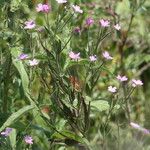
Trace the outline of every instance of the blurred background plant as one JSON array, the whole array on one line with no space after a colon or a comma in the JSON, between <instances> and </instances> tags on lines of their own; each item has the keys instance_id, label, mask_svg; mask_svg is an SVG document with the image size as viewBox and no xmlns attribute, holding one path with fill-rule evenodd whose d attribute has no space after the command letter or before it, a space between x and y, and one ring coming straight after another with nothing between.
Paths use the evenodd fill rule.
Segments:
<instances>
[{"instance_id":1,"label":"blurred background plant","mask_svg":"<svg viewBox=\"0 0 150 150\"><path fill-rule=\"evenodd\" d=\"M143 132L143 127L149 129L150 124L149 109L150 103L149 94L150 84L149 80L150 72L150 44L149 40L150 36L149 30L150 26L149 14L150 4L149 0L109 0L105 1L95 0L71 0L64 4L59 4L54 0L45 1L35 0L7 0L0 0L0 16L1 20L0 25L0 106L0 132L4 131L7 126L13 128L7 139L0 135L0 149L5 150L16 150L27 149L40 150L57 149L61 150L66 149L70 150L75 149L90 149L94 150L105 149L140 149L150 149L149 134ZM143 86L139 87L132 91L131 82L123 82L119 83L116 78L117 74L126 75L129 79L138 78L142 80ZM52 7L44 12L37 12L36 8L39 3L48 4ZM107 28L101 27L99 19L105 19L111 22L111 26ZM104 51L109 51L114 59L110 60L105 60L102 55ZM74 12L71 6L73 3L81 7L80 13ZM118 90L113 94L106 89L111 85L116 86ZM32 141L30 138L24 141L25 135L30 135L33 139L33 145L28 143ZM117 23L122 27L119 31L113 28ZM131 121L140 124L140 126L132 126ZM30 30L27 26L34 27L34 21L36 27ZM89 55L96 60L90 61Z\"/></svg>"}]
</instances>

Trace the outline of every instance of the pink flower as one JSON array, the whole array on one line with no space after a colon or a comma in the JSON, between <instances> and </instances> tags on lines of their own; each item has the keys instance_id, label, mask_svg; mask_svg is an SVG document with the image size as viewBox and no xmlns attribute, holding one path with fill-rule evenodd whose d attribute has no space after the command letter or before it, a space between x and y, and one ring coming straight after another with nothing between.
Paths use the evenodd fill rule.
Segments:
<instances>
[{"instance_id":1,"label":"pink flower","mask_svg":"<svg viewBox=\"0 0 150 150\"><path fill-rule=\"evenodd\" d=\"M41 3L37 5L36 10L37 12L41 12L48 13L50 11L51 7L47 4L41 4Z\"/></svg>"},{"instance_id":2,"label":"pink flower","mask_svg":"<svg viewBox=\"0 0 150 150\"><path fill-rule=\"evenodd\" d=\"M137 124L132 122L130 122L130 124L133 128L138 129L141 127Z\"/></svg>"},{"instance_id":3,"label":"pink flower","mask_svg":"<svg viewBox=\"0 0 150 150\"><path fill-rule=\"evenodd\" d=\"M93 62L97 60L97 56L95 55L93 55L89 57L91 62Z\"/></svg>"},{"instance_id":4,"label":"pink flower","mask_svg":"<svg viewBox=\"0 0 150 150\"><path fill-rule=\"evenodd\" d=\"M140 80L132 79L132 86L134 87L138 86L142 86L143 84L144 83Z\"/></svg>"},{"instance_id":5,"label":"pink flower","mask_svg":"<svg viewBox=\"0 0 150 150\"><path fill-rule=\"evenodd\" d=\"M102 27L109 27L110 26L110 22L107 20L102 19L98 22L100 23Z\"/></svg>"},{"instance_id":6,"label":"pink flower","mask_svg":"<svg viewBox=\"0 0 150 150\"><path fill-rule=\"evenodd\" d=\"M59 3L60 4L67 3L67 0L56 0L58 4Z\"/></svg>"},{"instance_id":7,"label":"pink flower","mask_svg":"<svg viewBox=\"0 0 150 150\"><path fill-rule=\"evenodd\" d=\"M117 24L113 26L115 27L114 28L119 31L121 28L122 27L118 24Z\"/></svg>"},{"instance_id":8,"label":"pink flower","mask_svg":"<svg viewBox=\"0 0 150 150\"><path fill-rule=\"evenodd\" d=\"M39 61L35 59L31 60L29 60L29 65L31 66L35 66L39 64Z\"/></svg>"},{"instance_id":9,"label":"pink flower","mask_svg":"<svg viewBox=\"0 0 150 150\"><path fill-rule=\"evenodd\" d=\"M109 53L106 51L105 50L102 54L104 58L108 60L112 60L114 58L112 57L111 57Z\"/></svg>"},{"instance_id":10,"label":"pink flower","mask_svg":"<svg viewBox=\"0 0 150 150\"><path fill-rule=\"evenodd\" d=\"M9 136L9 135L12 131L14 129L10 128L6 128L5 131L1 132L1 135L5 136Z\"/></svg>"},{"instance_id":11,"label":"pink flower","mask_svg":"<svg viewBox=\"0 0 150 150\"><path fill-rule=\"evenodd\" d=\"M115 93L117 89L114 85L114 88L113 86L109 86L108 89L109 92Z\"/></svg>"},{"instance_id":12,"label":"pink flower","mask_svg":"<svg viewBox=\"0 0 150 150\"><path fill-rule=\"evenodd\" d=\"M120 76L119 74L116 78L120 81L123 82L128 80L129 79L125 76Z\"/></svg>"},{"instance_id":13,"label":"pink flower","mask_svg":"<svg viewBox=\"0 0 150 150\"><path fill-rule=\"evenodd\" d=\"M28 144L33 144L33 140L31 136L27 135L24 137L25 142Z\"/></svg>"},{"instance_id":14,"label":"pink flower","mask_svg":"<svg viewBox=\"0 0 150 150\"><path fill-rule=\"evenodd\" d=\"M137 124L132 122L130 122L130 126L141 131L145 134L150 134L150 131L149 130L144 128Z\"/></svg>"},{"instance_id":15,"label":"pink flower","mask_svg":"<svg viewBox=\"0 0 150 150\"><path fill-rule=\"evenodd\" d=\"M34 26L36 26L34 21L32 20L28 21L27 22L26 20L24 29L32 29L36 27Z\"/></svg>"},{"instance_id":16,"label":"pink flower","mask_svg":"<svg viewBox=\"0 0 150 150\"><path fill-rule=\"evenodd\" d=\"M47 4L43 4L43 12L47 13L51 10L51 6L50 6Z\"/></svg>"},{"instance_id":17,"label":"pink flower","mask_svg":"<svg viewBox=\"0 0 150 150\"><path fill-rule=\"evenodd\" d=\"M23 53L19 55L18 59L20 60L24 60L28 58L28 55Z\"/></svg>"},{"instance_id":18,"label":"pink flower","mask_svg":"<svg viewBox=\"0 0 150 150\"><path fill-rule=\"evenodd\" d=\"M91 26L94 22L93 18L90 17L86 19L86 25L90 26L90 24Z\"/></svg>"},{"instance_id":19,"label":"pink flower","mask_svg":"<svg viewBox=\"0 0 150 150\"><path fill-rule=\"evenodd\" d=\"M83 10L81 10L80 6L76 5L72 5L72 9L73 8L75 12L79 13L83 13Z\"/></svg>"},{"instance_id":20,"label":"pink flower","mask_svg":"<svg viewBox=\"0 0 150 150\"><path fill-rule=\"evenodd\" d=\"M42 12L43 10L43 4L39 3L36 8L37 13L38 12Z\"/></svg>"},{"instance_id":21,"label":"pink flower","mask_svg":"<svg viewBox=\"0 0 150 150\"><path fill-rule=\"evenodd\" d=\"M80 59L80 53L75 53L71 51L69 54L69 57L72 59L78 61L76 60Z\"/></svg>"}]
</instances>

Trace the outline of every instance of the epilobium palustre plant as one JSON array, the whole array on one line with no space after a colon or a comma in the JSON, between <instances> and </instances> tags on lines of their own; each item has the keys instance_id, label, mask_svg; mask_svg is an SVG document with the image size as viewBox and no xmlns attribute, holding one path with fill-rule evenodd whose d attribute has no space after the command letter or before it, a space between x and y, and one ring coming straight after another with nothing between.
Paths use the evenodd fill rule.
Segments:
<instances>
[{"instance_id":1,"label":"epilobium palustre plant","mask_svg":"<svg viewBox=\"0 0 150 150\"><path fill-rule=\"evenodd\" d=\"M0 129L0 145L5 149L19 150L32 149L50 150L51 149L70 149L89 150L110 149L112 143L114 149L121 149L121 141L119 141L121 137L120 130L128 129L128 132L134 134L132 128L136 129L138 133L149 136L149 130L133 122L135 118L132 113L133 109L133 103L132 99L135 92L142 89L143 81L132 72L132 68L126 66L125 57L125 49L128 44L128 39L135 13L144 5L144 1L139 3L131 4L131 19L125 25L123 19L120 19L118 14L111 8L106 9L98 3L80 3L64 0L55 0L40 2L35 1L29 2L18 2L14 0L10 4L4 1L3 11L1 17L3 21L0 26L3 30L3 37L6 44L3 45L4 49L1 55L1 70L5 69L1 83L3 90L3 95L1 99L1 111L4 115L2 121ZM5 34L5 30L8 30L9 40ZM116 143L113 143L114 137L116 138ZM98 14L99 8L102 12Z\"/></svg>"}]
</instances>

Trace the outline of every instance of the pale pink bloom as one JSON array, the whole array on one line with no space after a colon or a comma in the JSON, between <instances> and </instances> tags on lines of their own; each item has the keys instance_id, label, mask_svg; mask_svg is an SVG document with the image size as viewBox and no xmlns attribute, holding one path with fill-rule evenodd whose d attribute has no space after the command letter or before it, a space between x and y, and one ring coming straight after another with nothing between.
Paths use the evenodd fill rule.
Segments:
<instances>
[{"instance_id":1,"label":"pale pink bloom","mask_svg":"<svg viewBox=\"0 0 150 150\"><path fill-rule=\"evenodd\" d=\"M67 0L56 0L58 4L59 3L60 4L67 3Z\"/></svg>"},{"instance_id":2,"label":"pale pink bloom","mask_svg":"<svg viewBox=\"0 0 150 150\"><path fill-rule=\"evenodd\" d=\"M79 13L83 13L83 10L81 10L80 6L76 5L72 5L72 9L73 8L75 12Z\"/></svg>"},{"instance_id":3,"label":"pale pink bloom","mask_svg":"<svg viewBox=\"0 0 150 150\"><path fill-rule=\"evenodd\" d=\"M121 28L122 27L118 24L114 25L114 27L116 30L120 30Z\"/></svg>"},{"instance_id":4,"label":"pale pink bloom","mask_svg":"<svg viewBox=\"0 0 150 150\"><path fill-rule=\"evenodd\" d=\"M35 66L39 64L39 61L36 59L32 59L34 60L29 60L29 65L31 66Z\"/></svg>"},{"instance_id":5,"label":"pale pink bloom","mask_svg":"<svg viewBox=\"0 0 150 150\"><path fill-rule=\"evenodd\" d=\"M18 59L20 60L24 60L28 58L28 55L23 53L19 55Z\"/></svg>"},{"instance_id":6,"label":"pale pink bloom","mask_svg":"<svg viewBox=\"0 0 150 150\"><path fill-rule=\"evenodd\" d=\"M50 11L51 7L47 4L40 4L42 3L38 4L36 8L37 12L41 12L48 13Z\"/></svg>"},{"instance_id":7,"label":"pale pink bloom","mask_svg":"<svg viewBox=\"0 0 150 150\"><path fill-rule=\"evenodd\" d=\"M110 22L107 20L101 19L99 22L102 27L109 27L110 26Z\"/></svg>"},{"instance_id":8,"label":"pale pink bloom","mask_svg":"<svg viewBox=\"0 0 150 150\"><path fill-rule=\"evenodd\" d=\"M86 19L86 25L90 26L91 25L94 23L94 19L90 17Z\"/></svg>"},{"instance_id":9,"label":"pale pink bloom","mask_svg":"<svg viewBox=\"0 0 150 150\"><path fill-rule=\"evenodd\" d=\"M51 10L51 6L50 6L47 4L43 4L43 12L47 13Z\"/></svg>"},{"instance_id":10,"label":"pale pink bloom","mask_svg":"<svg viewBox=\"0 0 150 150\"><path fill-rule=\"evenodd\" d=\"M108 89L109 92L115 93L117 90L118 89L114 86L113 88L113 86L109 86Z\"/></svg>"},{"instance_id":11,"label":"pale pink bloom","mask_svg":"<svg viewBox=\"0 0 150 150\"><path fill-rule=\"evenodd\" d=\"M95 55L93 55L89 57L91 62L93 62L97 60L97 56Z\"/></svg>"},{"instance_id":12,"label":"pale pink bloom","mask_svg":"<svg viewBox=\"0 0 150 150\"><path fill-rule=\"evenodd\" d=\"M104 58L108 60L112 60L114 58L112 57L111 57L108 51L104 51L102 54Z\"/></svg>"},{"instance_id":13,"label":"pale pink bloom","mask_svg":"<svg viewBox=\"0 0 150 150\"><path fill-rule=\"evenodd\" d=\"M35 28L36 24L35 23L33 20L29 20L31 21L27 21L26 20L24 29L31 29Z\"/></svg>"},{"instance_id":14,"label":"pale pink bloom","mask_svg":"<svg viewBox=\"0 0 150 150\"><path fill-rule=\"evenodd\" d=\"M149 130L144 128L137 124L132 122L130 122L130 126L141 131L145 134L150 134L150 131Z\"/></svg>"},{"instance_id":15,"label":"pale pink bloom","mask_svg":"<svg viewBox=\"0 0 150 150\"><path fill-rule=\"evenodd\" d=\"M69 56L71 59L76 60L76 61L80 59L80 53L75 53L71 51L69 54Z\"/></svg>"},{"instance_id":16,"label":"pale pink bloom","mask_svg":"<svg viewBox=\"0 0 150 150\"><path fill-rule=\"evenodd\" d=\"M33 140L31 136L27 135L24 137L25 142L28 144L33 144Z\"/></svg>"},{"instance_id":17,"label":"pale pink bloom","mask_svg":"<svg viewBox=\"0 0 150 150\"><path fill-rule=\"evenodd\" d=\"M133 128L138 129L141 127L137 124L132 122L130 122L130 124Z\"/></svg>"},{"instance_id":18,"label":"pale pink bloom","mask_svg":"<svg viewBox=\"0 0 150 150\"><path fill-rule=\"evenodd\" d=\"M120 76L119 74L116 78L120 81L123 82L128 80L129 79L125 76Z\"/></svg>"},{"instance_id":19,"label":"pale pink bloom","mask_svg":"<svg viewBox=\"0 0 150 150\"><path fill-rule=\"evenodd\" d=\"M1 132L1 135L5 136L9 136L9 135L12 131L14 129L10 128L6 128L5 131Z\"/></svg>"},{"instance_id":20,"label":"pale pink bloom","mask_svg":"<svg viewBox=\"0 0 150 150\"><path fill-rule=\"evenodd\" d=\"M143 84L144 83L140 80L132 79L132 86L134 87L138 86L142 86Z\"/></svg>"},{"instance_id":21,"label":"pale pink bloom","mask_svg":"<svg viewBox=\"0 0 150 150\"><path fill-rule=\"evenodd\" d=\"M43 4L39 3L36 8L37 13L38 12L42 12L43 10Z\"/></svg>"}]
</instances>

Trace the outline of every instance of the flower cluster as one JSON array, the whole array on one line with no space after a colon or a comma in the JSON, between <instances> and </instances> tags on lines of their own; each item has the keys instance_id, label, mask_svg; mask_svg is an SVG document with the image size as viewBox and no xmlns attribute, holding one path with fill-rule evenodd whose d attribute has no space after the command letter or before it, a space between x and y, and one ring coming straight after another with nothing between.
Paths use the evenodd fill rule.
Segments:
<instances>
[{"instance_id":1,"label":"flower cluster","mask_svg":"<svg viewBox=\"0 0 150 150\"><path fill-rule=\"evenodd\" d=\"M141 80L132 79L132 86L134 87L138 86L142 86L143 84Z\"/></svg>"},{"instance_id":2,"label":"flower cluster","mask_svg":"<svg viewBox=\"0 0 150 150\"><path fill-rule=\"evenodd\" d=\"M81 6L76 5L72 5L73 10L78 13L81 13L82 15L83 11L80 7Z\"/></svg>"},{"instance_id":3,"label":"flower cluster","mask_svg":"<svg viewBox=\"0 0 150 150\"><path fill-rule=\"evenodd\" d=\"M29 58L30 57L26 54L23 53L19 55L18 59L20 60L24 60Z\"/></svg>"},{"instance_id":4,"label":"flower cluster","mask_svg":"<svg viewBox=\"0 0 150 150\"><path fill-rule=\"evenodd\" d=\"M146 129L135 123L134 122L130 122L130 126L138 130L143 132L145 134L150 134L150 130Z\"/></svg>"},{"instance_id":5,"label":"flower cluster","mask_svg":"<svg viewBox=\"0 0 150 150\"><path fill-rule=\"evenodd\" d=\"M11 133L13 129L8 127L9 128L7 128L2 132L0 134L6 137L8 137ZM33 138L30 136L28 135L24 137L24 140L26 144L33 144Z\"/></svg>"},{"instance_id":6,"label":"flower cluster","mask_svg":"<svg viewBox=\"0 0 150 150\"><path fill-rule=\"evenodd\" d=\"M13 129L11 128L6 128L5 131L1 132L1 136L2 135L6 137L9 136Z\"/></svg>"},{"instance_id":7,"label":"flower cluster","mask_svg":"<svg viewBox=\"0 0 150 150\"><path fill-rule=\"evenodd\" d=\"M47 4L43 4L39 3L36 8L37 13L38 12L49 13L50 9L51 11L51 6L50 6Z\"/></svg>"},{"instance_id":8,"label":"flower cluster","mask_svg":"<svg viewBox=\"0 0 150 150\"><path fill-rule=\"evenodd\" d=\"M94 23L94 19L90 17L86 19L86 25L90 26Z\"/></svg>"},{"instance_id":9,"label":"flower cluster","mask_svg":"<svg viewBox=\"0 0 150 150\"><path fill-rule=\"evenodd\" d=\"M35 28L36 25L34 21L32 20L28 20L30 21L27 21L24 23L25 25L24 29L31 29Z\"/></svg>"},{"instance_id":10,"label":"flower cluster","mask_svg":"<svg viewBox=\"0 0 150 150\"><path fill-rule=\"evenodd\" d=\"M76 61L80 59L80 53L75 53L71 51L69 54L69 56L71 59Z\"/></svg>"},{"instance_id":11,"label":"flower cluster","mask_svg":"<svg viewBox=\"0 0 150 150\"><path fill-rule=\"evenodd\" d=\"M108 20L101 19L99 22L99 24L103 27L109 27L110 25L110 21ZM115 27L114 28L119 31L121 28L122 27L118 24L117 24L113 26Z\"/></svg>"},{"instance_id":12,"label":"flower cluster","mask_svg":"<svg viewBox=\"0 0 150 150\"><path fill-rule=\"evenodd\" d=\"M24 137L24 140L26 144L31 144L29 145L33 144L33 138L31 136L27 135Z\"/></svg>"}]
</instances>

